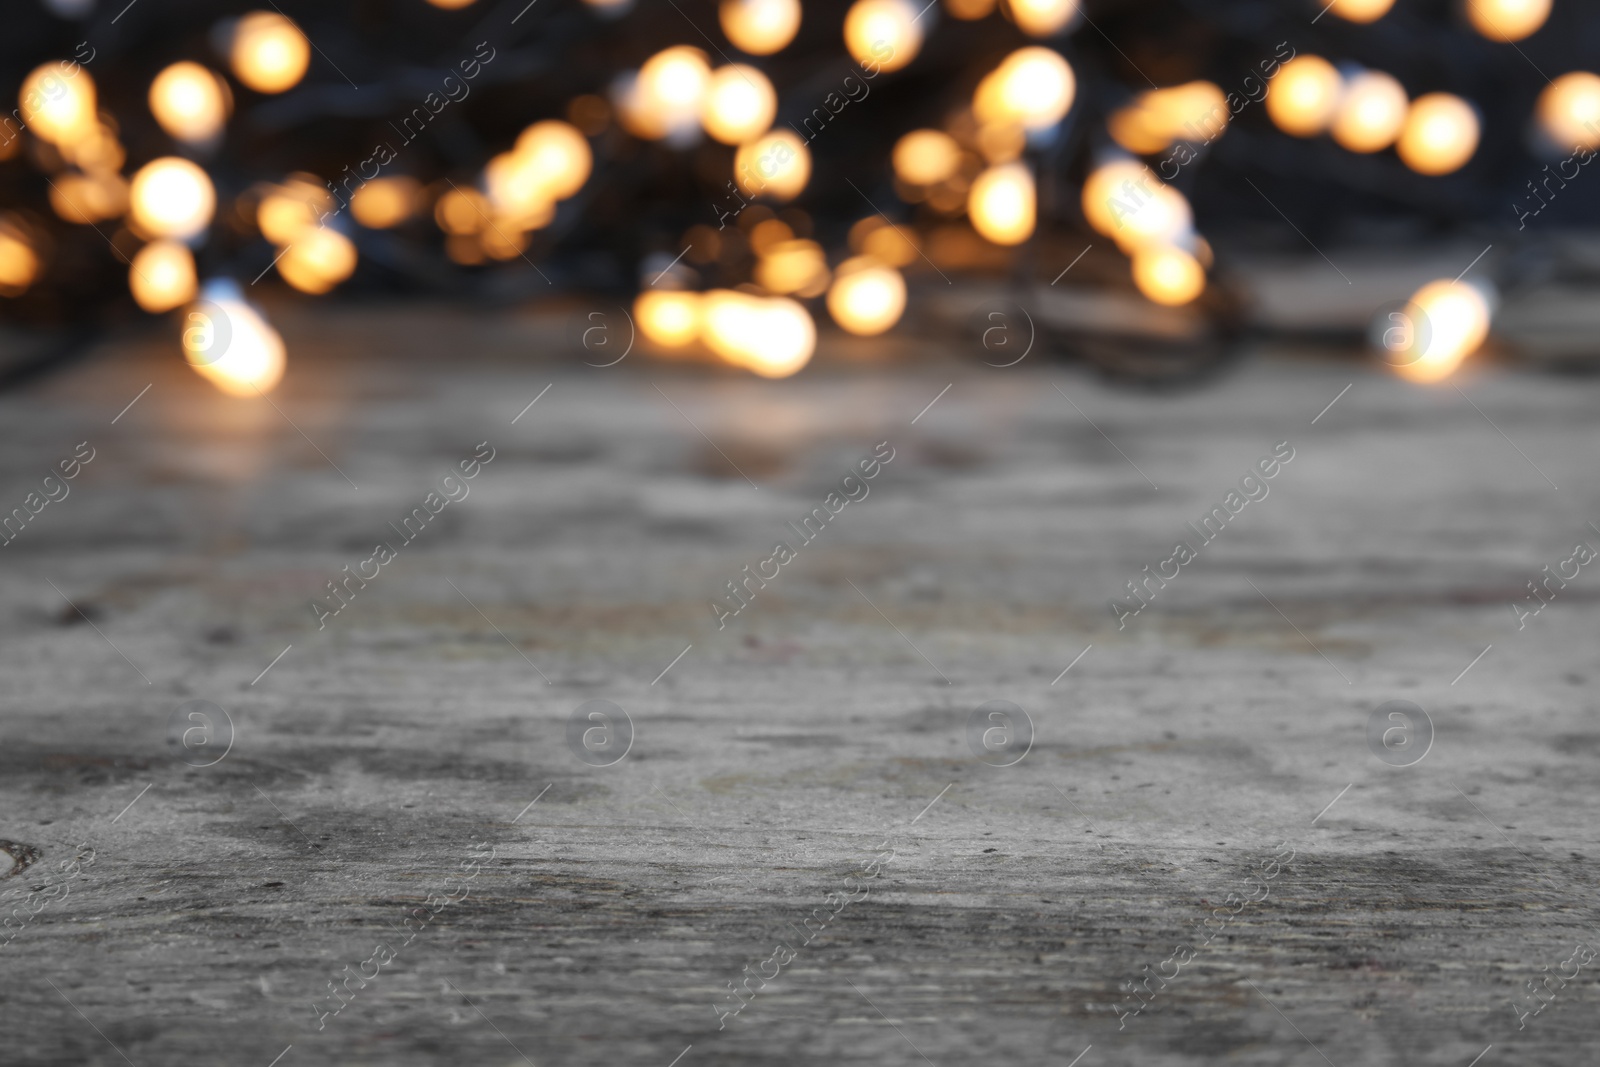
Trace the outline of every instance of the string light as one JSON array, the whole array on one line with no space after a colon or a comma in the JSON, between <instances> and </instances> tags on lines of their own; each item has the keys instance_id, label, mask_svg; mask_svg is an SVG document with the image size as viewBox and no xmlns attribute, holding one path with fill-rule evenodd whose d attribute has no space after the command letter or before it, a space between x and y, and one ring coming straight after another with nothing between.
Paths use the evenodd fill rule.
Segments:
<instances>
[{"instance_id":1,"label":"string light","mask_svg":"<svg viewBox=\"0 0 1600 1067\"><path fill-rule=\"evenodd\" d=\"M148 163L135 174L131 187L131 217L136 227L148 236L187 239L196 237L210 224L215 206L215 195L212 184L205 171L191 161L176 157L163 157Z\"/></svg>"},{"instance_id":2,"label":"string light","mask_svg":"<svg viewBox=\"0 0 1600 1067\"><path fill-rule=\"evenodd\" d=\"M350 204L352 214L358 224L371 229L385 229L394 227L409 219L415 212L422 195L420 185L415 179L401 176L375 178L366 182L354 192Z\"/></svg>"},{"instance_id":3,"label":"string light","mask_svg":"<svg viewBox=\"0 0 1600 1067\"><path fill-rule=\"evenodd\" d=\"M1382 17L1392 8L1395 0L1333 0L1328 9L1331 13L1348 21L1364 24L1373 22Z\"/></svg>"},{"instance_id":4,"label":"string light","mask_svg":"<svg viewBox=\"0 0 1600 1067\"><path fill-rule=\"evenodd\" d=\"M1321 133L1333 118L1341 97L1342 79L1333 65L1320 57L1310 54L1298 56L1285 63L1270 80L1265 102L1269 117L1284 132L1300 137L1312 137Z\"/></svg>"},{"instance_id":5,"label":"string light","mask_svg":"<svg viewBox=\"0 0 1600 1067\"><path fill-rule=\"evenodd\" d=\"M353 272L357 263L357 252L352 242L342 234L327 227L313 227L300 232L277 260L276 271L295 289L310 294L325 293L344 280Z\"/></svg>"},{"instance_id":6,"label":"string light","mask_svg":"<svg viewBox=\"0 0 1600 1067\"><path fill-rule=\"evenodd\" d=\"M309 65L310 47L308 40L295 22L280 13L257 11L243 16L234 27L230 59L234 75L247 87L265 94L281 93L293 87L303 78Z\"/></svg>"},{"instance_id":7,"label":"string light","mask_svg":"<svg viewBox=\"0 0 1600 1067\"><path fill-rule=\"evenodd\" d=\"M1490 295L1476 284L1442 279L1427 283L1411 297L1406 314L1410 331L1406 341L1406 348L1420 347L1421 352L1408 362L1396 363L1393 368L1402 378L1421 383L1437 382L1449 377L1465 359L1479 348L1487 338L1492 312Z\"/></svg>"},{"instance_id":8,"label":"string light","mask_svg":"<svg viewBox=\"0 0 1600 1067\"><path fill-rule=\"evenodd\" d=\"M1050 37L1065 29L1078 13L1078 0L1006 0L1009 14L1023 32L1037 38Z\"/></svg>"},{"instance_id":9,"label":"string light","mask_svg":"<svg viewBox=\"0 0 1600 1067\"><path fill-rule=\"evenodd\" d=\"M25 292L37 277L41 266L39 256L24 226L13 216L7 213L0 213L0 296L15 297Z\"/></svg>"},{"instance_id":10,"label":"string light","mask_svg":"<svg viewBox=\"0 0 1600 1067\"><path fill-rule=\"evenodd\" d=\"M669 131L692 126L698 122L704 99L709 87L711 73L705 54L699 49L687 46L674 46L656 54L646 61L639 71L636 85L637 105L654 125Z\"/></svg>"},{"instance_id":11,"label":"string light","mask_svg":"<svg viewBox=\"0 0 1600 1067\"><path fill-rule=\"evenodd\" d=\"M129 287L136 302L146 312L161 313L193 300L197 290L197 278L194 258L188 247L175 241L159 240L146 245L132 258L129 273Z\"/></svg>"},{"instance_id":12,"label":"string light","mask_svg":"<svg viewBox=\"0 0 1600 1067\"><path fill-rule=\"evenodd\" d=\"M1167 306L1180 306L1191 302L1203 292L1206 282L1204 270L1195 257L1182 249L1172 246L1154 246L1136 250L1132 257L1132 277L1139 291L1153 302Z\"/></svg>"},{"instance_id":13,"label":"string light","mask_svg":"<svg viewBox=\"0 0 1600 1067\"><path fill-rule=\"evenodd\" d=\"M919 129L906 134L897 141L892 153L892 164L898 179L912 185L932 185L944 181L956 173L961 161L961 150L955 139L940 131L932 129Z\"/></svg>"},{"instance_id":14,"label":"string light","mask_svg":"<svg viewBox=\"0 0 1600 1067\"><path fill-rule=\"evenodd\" d=\"M725 35L740 50L751 55L764 56L778 52L792 41L801 23L802 9L799 0L723 0L719 7L719 19Z\"/></svg>"},{"instance_id":15,"label":"string light","mask_svg":"<svg viewBox=\"0 0 1600 1067\"><path fill-rule=\"evenodd\" d=\"M987 169L974 181L968 196L968 210L973 226L981 236L996 244L1005 245L1019 244L1033 234L1036 217L1036 197L1033 177L1025 165L1012 163Z\"/></svg>"},{"instance_id":16,"label":"string light","mask_svg":"<svg viewBox=\"0 0 1600 1067\"><path fill-rule=\"evenodd\" d=\"M182 60L163 69L152 82L148 96L150 110L162 128L173 138L191 144L202 144L214 140L222 131L227 117L228 107L225 84L212 72L197 63Z\"/></svg>"},{"instance_id":17,"label":"string light","mask_svg":"<svg viewBox=\"0 0 1600 1067\"><path fill-rule=\"evenodd\" d=\"M287 356L282 338L256 309L244 301L235 282L221 280L208 282L201 292L202 299L185 312L182 339L184 353L188 364L225 394L250 398L271 391L282 378Z\"/></svg>"},{"instance_id":18,"label":"string light","mask_svg":"<svg viewBox=\"0 0 1600 1067\"><path fill-rule=\"evenodd\" d=\"M923 36L917 9L907 0L857 0L847 12L844 24L844 38L847 50L854 60L863 66L874 64L883 71L899 70L912 62L920 50Z\"/></svg>"},{"instance_id":19,"label":"string light","mask_svg":"<svg viewBox=\"0 0 1600 1067\"><path fill-rule=\"evenodd\" d=\"M97 128L95 84L87 71L78 65L71 77L65 77L62 69L70 65L64 62L44 64L36 68L25 78L19 91L19 114L25 126L41 139L58 146L66 146L94 135Z\"/></svg>"},{"instance_id":20,"label":"string light","mask_svg":"<svg viewBox=\"0 0 1600 1067\"><path fill-rule=\"evenodd\" d=\"M1226 129L1230 116L1225 94L1217 85L1202 79L1181 85L1141 93L1132 104L1115 112L1109 123L1110 134L1123 147L1138 154L1147 155L1162 151L1179 141L1204 143L1214 139Z\"/></svg>"},{"instance_id":21,"label":"string light","mask_svg":"<svg viewBox=\"0 0 1600 1067\"><path fill-rule=\"evenodd\" d=\"M1389 75L1378 71L1359 71L1346 81L1330 130L1335 141L1348 150L1359 153L1371 153L1379 151L1394 143L1399 136L1407 118L1409 105L1405 90L1398 81Z\"/></svg>"},{"instance_id":22,"label":"string light","mask_svg":"<svg viewBox=\"0 0 1600 1067\"><path fill-rule=\"evenodd\" d=\"M1562 152L1600 147L1600 76L1584 71L1575 71L1558 77L1542 91L1537 103L1536 114L1543 133Z\"/></svg>"},{"instance_id":23,"label":"string light","mask_svg":"<svg viewBox=\"0 0 1600 1067\"><path fill-rule=\"evenodd\" d=\"M810 153L802 139L790 129L778 129L740 147L735 155L734 177L738 187L744 193L768 197L781 201L791 199L803 191L809 180L811 168Z\"/></svg>"},{"instance_id":24,"label":"string light","mask_svg":"<svg viewBox=\"0 0 1600 1067\"><path fill-rule=\"evenodd\" d=\"M771 126L776 114L777 96L770 81L759 71L747 65L727 65L713 72L706 96L701 121L707 132L718 141L732 145L742 144L766 132Z\"/></svg>"},{"instance_id":25,"label":"string light","mask_svg":"<svg viewBox=\"0 0 1600 1067\"><path fill-rule=\"evenodd\" d=\"M1509 42L1521 40L1536 32L1547 20L1552 6L1551 0L1463 0L1464 10L1474 29L1486 38L1499 42Z\"/></svg>"},{"instance_id":26,"label":"string light","mask_svg":"<svg viewBox=\"0 0 1600 1067\"><path fill-rule=\"evenodd\" d=\"M1436 176L1451 173L1465 164L1475 152L1479 137L1479 122L1474 109L1463 99L1447 93L1431 93L1418 98L1412 104L1397 144L1397 150L1403 162L1414 171L1425 175Z\"/></svg>"},{"instance_id":27,"label":"string light","mask_svg":"<svg viewBox=\"0 0 1600 1067\"><path fill-rule=\"evenodd\" d=\"M701 297L696 293L679 290L652 289L641 291L634 304L634 318L645 337L656 344L668 348L681 348L695 342L701 328Z\"/></svg>"},{"instance_id":28,"label":"string light","mask_svg":"<svg viewBox=\"0 0 1600 1067\"><path fill-rule=\"evenodd\" d=\"M827 296L827 304L831 317L847 332L860 336L873 336L885 332L900 319L905 309L907 294L905 282L898 271L867 256L850 258L840 264L835 273L835 278Z\"/></svg>"}]
</instances>

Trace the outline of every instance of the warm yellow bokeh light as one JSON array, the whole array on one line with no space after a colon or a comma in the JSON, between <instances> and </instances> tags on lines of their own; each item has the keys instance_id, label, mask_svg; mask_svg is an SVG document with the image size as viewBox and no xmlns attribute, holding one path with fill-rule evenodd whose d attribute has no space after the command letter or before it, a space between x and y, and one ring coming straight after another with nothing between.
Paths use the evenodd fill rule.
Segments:
<instances>
[{"instance_id":1,"label":"warm yellow bokeh light","mask_svg":"<svg viewBox=\"0 0 1600 1067\"><path fill-rule=\"evenodd\" d=\"M898 70L909 64L919 52L923 37L923 28L918 17L918 10L907 0L856 0L847 13L844 24L844 38L847 50L855 61L864 67L872 63L884 71Z\"/></svg>"},{"instance_id":2,"label":"warm yellow bokeh light","mask_svg":"<svg viewBox=\"0 0 1600 1067\"><path fill-rule=\"evenodd\" d=\"M1334 0L1328 10L1333 14L1348 21L1364 24L1373 22L1382 17L1392 8L1395 0Z\"/></svg>"},{"instance_id":3,"label":"warm yellow bokeh light","mask_svg":"<svg viewBox=\"0 0 1600 1067\"><path fill-rule=\"evenodd\" d=\"M758 139L740 147L735 156L734 177L739 189L747 194L769 197L781 201L791 199L803 191L810 178L811 162L809 150L801 138L790 129L778 129L770 132Z\"/></svg>"},{"instance_id":4,"label":"warm yellow bokeh light","mask_svg":"<svg viewBox=\"0 0 1600 1067\"><path fill-rule=\"evenodd\" d=\"M1311 137L1320 134L1332 119L1341 97L1342 80L1337 70L1326 60L1314 55L1301 55L1284 64L1269 82L1265 103L1269 117L1284 132L1300 137Z\"/></svg>"},{"instance_id":5,"label":"warm yellow bokeh light","mask_svg":"<svg viewBox=\"0 0 1600 1067\"><path fill-rule=\"evenodd\" d=\"M0 214L0 296L15 297L25 292L37 276L41 265L38 254L23 228L7 216Z\"/></svg>"},{"instance_id":6,"label":"warm yellow bokeh light","mask_svg":"<svg viewBox=\"0 0 1600 1067\"><path fill-rule=\"evenodd\" d=\"M1013 163L987 169L975 179L968 195L968 210L973 226L981 236L999 245L1016 245L1033 235L1036 218L1036 196L1033 176L1024 164Z\"/></svg>"},{"instance_id":7,"label":"warm yellow bokeh light","mask_svg":"<svg viewBox=\"0 0 1600 1067\"><path fill-rule=\"evenodd\" d=\"M556 200L573 196L584 184L591 173L593 157L587 139L575 126L560 120L544 120L528 126L519 136L513 149L514 153L523 159Z\"/></svg>"},{"instance_id":8,"label":"warm yellow bokeh light","mask_svg":"<svg viewBox=\"0 0 1600 1067\"><path fill-rule=\"evenodd\" d=\"M1019 28L1029 35L1038 38L1050 37L1061 31L1071 22L1078 10L1077 0L1008 0L1009 12Z\"/></svg>"},{"instance_id":9,"label":"warm yellow bokeh light","mask_svg":"<svg viewBox=\"0 0 1600 1067\"><path fill-rule=\"evenodd\" d=\"M1069 65L1056 51L1040 46L1030 46L1014 52L1005 59L997 70L999 105L1007 116L1030 130L1045 129L1059 122L1071 107L1076 91L1075 77Z\"/></svg>"},{"instance_id":10,"label":"warm yellow bokeh light","mask_svg":"<svg viewBox=\"0 0 1600 1067\"><path fill-rule=\"evenodd\" d=\"M1359 153L1377 152L1391 145L1398 138L1407 118L1409 107L1407 95L1402 85L1390 75L1376 71L1362 71L1346 81L1330 130L1335 141L1348 150Z\"/></svg>"},{"instance_id":11,"label":"warm yellow bokeh light","mask_svg":"<svg viewBox=\"0 0 1600 1067\"><path fill-rule=\"evenodd\" d=\"M38 137L57 146L65 146L94 135L97 128L95 86L87 71L74 64L52 62L37 67L25 78L20 89L18 114L24 125ZM64 68L73 71L71 78L64 75Z\"/></svg>"},{"instance_id":12,"label":"warm yellow bokeh light","mask_svg":"<svg viewBox=\"0 0 1600 1067\"><path fill-rule=\"evenodd\" d=\"M1421 353L1406 353L1405 362L1395 360L1392 364L1397 374L1411 381L1425 383L1440 381L1450 376L1465 358L1478 349L1487 337L1491 318L1490 304L1484 293L1472 284L1442 279L1427 283L1411 297L1406 315L1415 323L1409 342L1423 347Z\"/></svg>"},{"instance_id":13,"label":"warm yellow bokeh light","mask_svg":"<svg viewBox=\"0 0 1600 1067\"><path fill-rule=\"evenodd\" d=\"M721 67L713 73L701 117L703 126L712 137L726 144L738 145L758 137L770 128L776 114L777 96L770 81L759 71L747 65L738 64Z\"/></svg>"},{"instance_id":14,"label":"warm yellow bokeh light","mask_svg":"<svg viewBox=\"0 0 1600 1067\"><path fill-rule=\"evenodd\" d=\"M639 71L636 86L638 106L668 131L688 126L698 121L711 78L711 72L705 55L701 50L688 46L675 46L657 53L645 62Z\"/></svg>"},{"instance_id":15,"label":"warm yellow bokeh light","mask_svg":"<svg viewBox=\"0 0 1600 1067\"><path fill-rule=\"evenodd\" d=\"M350 210L357 223L371 229L385 229L394 227L407 220L416 212L422 193L420 183L411 177L395 176L370 180L356 190L350 202Z\"/></svg>"},{"instance_id":16,"label":"warm yellow bokeh light","mask_svg":"<svg viewBox=\"0 0 1600 1067\"><path fill-rule=\"evenodd\" d=\"M53 208L59 217L74 224L86 225L120 216L127 210L129 191L127 182L116 173L102 173L79 174L70 172L59 175L50 182L49 198Z\"/></svg>"},{"instance_id":17,"label":"warm yellow bokeh light","mask_svg":"<svg viewBox=\"0 0 1600 1067\"><path fill-rule=\"evenodd\" d=\"M464 8L473 4L476 0L426 0L429 4L437 8L445 10L456 10Z\"/></svg>"},{"instance_id":18,"label":"warm yellow bokeh light","mask_svg":"<svg viewBox=\"0 0 1600 1067\"><path fill-rule=\"evenodd\" d=\"M256 209L256 224L263 236L276 245L283 246L292 243L301 231L317 226L323 217L332 210L332 199L326 188L301 177L292 177L281 185L272 187L261 197Z\"/></svg>"},{"instance_id":19,"label":"warm yellow bokeh light","mask_svg":"<svg viewBox=\"0 0 1600 1067\"><path fill-rule=\"evenodd\" d=\"M1464 10L1474 29L1488 39L1498 42L1518 41L1537 31L1547 21L1552 5L1550 0L1463 0Z\"/></svg>"},{"instance_id":20,"label":"warm yellow bokeh light","mask_svg":"<svg viewBox=\"0 0 1600 1067\"><path fill-rule=\"evenodd\" d=\"M1538 100L1536 114L1541 129L1553 144L1562 151L1600 148L1600 76L1584 71L1575 71L1558 77L1544 89Z\"/></svg>"},{"instance_id":21,"label":"warm yellow bokeh light","mask_svg":"<svg viewBox=\"0 0 1600 1067\"><path fill-rule=\"evenodd\" d=\"M148 96L150 109L160 125L174 139L193 144L209 142L222 132L227 118L228 106L225 87L217 75L197 63L182 60L163 69L152 82Z\"/></svg>"},{"instance_id":22,"label":"warm yellow bokeh light","mask_svg":"<svg viewBox=\"0 0 1600 1067\"><path fill-rule=\"evenodd\" d=\"M786 297L763 298L732 290L714 290L703 297L702 339L710 349L728 362L769 378L787 377L802 368L814 354L816 339L815 324L802 305Z\"/></svg>"},{"instance_id":23,"label":"warm yellow bokeh light","mask_svg":"<svg viewBox=\"0 0 1600 1067\"><path fill-rule=\"evenodd\" d=\"M487 199L475 189L453 188L441 196L435 205L435 220L444 232L458 236L475 235L486 227L490 218L490 205Z\"/></svg>"},{"instance_id":24,"label":"warm yellow bokeh light","mask_svg":"<svg viewBox=\"0 0 1600 1067\"><path fill-rule=\"evenodd\" d=\"M860 251L885 264L895 267L907 267L921 256L920 248L914 235L897 226L883 224L864 234L860 241Z\"/></svg>"},{"instance_id":25,"label":"warm yellow bokeh light","mask_svg":"<svg viewBox=\"0 0 1600 1067\"><path fill-rule=\"evenodd\" d=\"M314 294L327 292L353 272L357 263L357 254L354 244L344 235L326 227L318 227L302 231L277 260L276 270L291 286L303 292Z\"/></svg>"},{"instance_id":26,"label":"warm yellow bokeh light","mask_svg":"<svg viewBox=\"0 0 1600 1067\"><path fill-rule=\"evenodd\" d=\"M276 386L285 371L286 354L282 338L255 309L237 297L213 295L189 307L184 316L182 342L186 359L194 369L224 393L235 396L252 397L268 392Z\"/></svg>"},{"instance_id":27,"label":"warm yellow bokeh light","mask_svg":"<svg viewBox=\"0 0 1600 1067\"><path fill-rule=\"evenodd\" d=\"M298 25L281 13L257 11L243 16L235 27L230 54L231 66L236 77L246 86L261 93L281 93L296 85L306 73L310 58L310 44Z\"/></svg>"},{"instance_id":28,"label":"warm yellow bokeh light","mask_svg":"<svg viewBox=\"0 0 1600 1067\"><path fill-rule=\"evenodd\" d=\"M176 241L162 240L145 245L132 259L129 274L129 286L134 299L143 310L153 313L165 312L193 300L198 286L194 257L188 247Z\"/></svg>"},{"instance_id":29,"label":"warm yellow bokeh light","mask_svg":"<svg viewBox=\"0 0 1600 1067\"><path fill-rule=\"evenodd\" d=\"M1446 93L1430 93L1418 98L1412 104L1397 144L1397 150L1403 162L1417 173L1433 176L1451 173L1465 164L1475 152L1479 138L1479 121L1471 105L1457 96Z\"/></svg>"},{"instance_id":30,"label":"warm yellow bokeh light","mask_svg":"<svg viewBox=\"0 0 1600 1067\"><path fill-rule=\"evenodd\" d=\"M902 317L906 304L906 284L898 271L867 256L848 259L839 265L827 296L828 310L837 324L849 333L861 336L873 336L888 330Z\"/></svg>"},{"instance_id":31,"label":"warm yellow bokeh light","mask_svg":"<svg viewBox=\"0 0 1600 1067\"><path fill-rule=\"evenodd\" d=\"M695 342L701 328L701 297L697 293L679 290L645 289L635 300L633 312L640 331L650 341L663 347L679 348Z\"/></svg>"},{"instance_id":32,"label":"warm yellow bokeh light","mask_svg":"<svg viewBox=\"0 0 1600 1067\"><path fill-rule=\"evenodd\" d=\"M1182 249L1171 246L1153 246L1135 251L1132 257L1132 277L1139 291L1149 300L1167 306L1179 306L1189 303L1204 291L1206 281L1204 269L1192 255Z\"/></svg>"},{"instance_id":33,"label":"warm yellow bokeh light","mask_svg":"<svg viewBox=\"0 0 1600 1067\"><path fill-rule=\"evenodd\" d=\"M512 221L517 229L535 228L532 223L545 224L553 215L554 197L542 175L531 165L528 159L514 152L506 152L491 158L484 171L484 185L495 216Z\"/></svg>"},{"instance_id":34,"label":"warm yellow bokeh light","mask_svg":"<svg viewBox=\"0 0 1600 1067\"><path fill-rule=\"evenodd\" d=\"M1123 147L1138 154L1146 155L1161 151L1181 140L1194 144L1207 143L1221 135L1228 125L1230 114L1223 91L1214 83L1199 80L1180 85L1144 92L1130 105L1115 112L1108 123L1112 136Z\"/></svg>"},{"instance_id":35,"label":"warm yellow bokeh light","mask_svg":"<svg viewBox=\"0 0 1600 1067\"><path fill-rule=\"evenodd\" d=\"M800 0L723 0L719 7L719 17L724 33L735 46L747 54L763 56L773 54L789 44L798 30L802 16Z\"/></svg>"},{"instance_id":36,"label":"warm yellow bokeh light","mask_svg":"<svg viewBox=\"0 0 1600 1067\"><path fill-rule=\"evenodd\" d=\"M130 193L132 221L147 236L186 239L197 236L210 224L215 206L215 193L209 177L196 163L177 157L163 157L145 165L134 175Z\"/></svg>"},{"instance_id":37,"label":"warm yellow bokeh light","mask_svg":"<svg viewBox=\"0 0 1600 1067\"><path fill-rule=\"evenodd\" d=\"M774 243L764 250L755 270L755 280L763 288L770 292L783 295L796 294L806 298L818 295L828 286L829 273L822 247L814 241L803 239L791 239Z\"/></svg>"},{"instance_id":38,"label":"warm yellow bokeh light","mask_svg":"<svg viewBox=\"0 0 1600 1067\"><path fill-rule=\"evenodd\" d=\"M897 141L892 152L892 162L896 177L909 185L932 185L947 179L958 171L961 160L961 150L956 140L942 131L931 129L919 129L906 134Z\"/></svg>"},{"instance_id":39,"label":"warm yellow bokeh light","mask_svg":"<svg viewBox=\"0 0 1600 1067\"><path fill-rule=\"evenodd\" d=\"M945 0L944 9L954 18L965 21L975 21L986 17L994 11L997 5L997 0Z\"/></svg>"},{"instance_id":40,"label":"warm yellow bokeh light","mask_svg":"<svg viewBox=\"0 0 1600 1067\"><path fill-rule=\"evenodd\" d=\"M1161 182L1146 166L1129 160L1115 160L1095 168L1084 185L1082 203L1086 218L1097 231L1112 238L1126 253L1143 248L1177 245L1192 231L1193 215L1187 200L1175 189Z\"/></svg>"}]
</instances>

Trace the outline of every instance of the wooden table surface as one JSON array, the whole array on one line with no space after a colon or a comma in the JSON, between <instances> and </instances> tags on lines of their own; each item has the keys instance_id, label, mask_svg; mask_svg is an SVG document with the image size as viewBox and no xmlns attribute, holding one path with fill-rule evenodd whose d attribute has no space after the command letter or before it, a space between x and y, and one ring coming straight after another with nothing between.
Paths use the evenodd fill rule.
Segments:
<instances>
[{"instance_id":1,"label":"wooden table surface","mask_svg":"<svg viewBox=\"0 0 1600 1067\"><path fill-rule=\"evenodd\" d=\"M602 370L565 356L571 316L497 316L421 308L283 313L293 368L271 401L226 399L183 367L166 340L130 341L0 404L4 509L17 506L83 441L95 458L0 551L0 837L27 868L5 880L0 1009L5 1064L386 1065L1036 1064L1450 1065L1587 1063L1600 1036L1597 915L1595 629L1600 576L1586 567L1518 630L1526 584L1599 540L1596 382L1469 366L1454 385L1420 388L1357 364L1263 356L1208 389L1177 396L1134 395L1037 356L1009 369L985 367L959 343L837 346L798 378L775 382L633 358ZM1281 441L1294 457L1122 630L1108 606ZM1368 717L1392 699L1417 703L1435 731L1425 759L1392 767L1368 749ZM1010 767L981 762L968 741L974 709L997 699L1020 705L1034 729L1031 749ZM570 719L587 700L613 701L632 722L626 757L593 767L569 741ZM810 543L788 531L883 441L895 455ZM494 456L409 544L393 530L482 441ZM783 540L795 556L720 630L711 602ZM310 603L383 541L395 555L321 630ZM194 700L215 703L209 747L175 744Z\"/></svg>"}]
</instances>

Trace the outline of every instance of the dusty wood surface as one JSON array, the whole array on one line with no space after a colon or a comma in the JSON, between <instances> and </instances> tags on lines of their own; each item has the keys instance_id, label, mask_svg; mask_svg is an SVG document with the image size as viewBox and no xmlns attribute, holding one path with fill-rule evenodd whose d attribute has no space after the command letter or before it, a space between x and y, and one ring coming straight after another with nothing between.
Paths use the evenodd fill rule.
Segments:
<instances>
[{"instance_id":1,"label":"dusty wood surface","mask_svg":"<svg viewBox=\"0 0 1600 1067\"><path fill-rule=\"evenodd\" d=\"M30 867L0 883L27 921L0 935L0 1016L5 1064L346 1065L1070 1064L1457 1065L1586 1063L1600 1034L1595 962L1535 1001L1524 983L1572 971L1576 944L1597 944L1595 633L1600 575L1587 568L1519 633L1510 603L1581 540L1598 547L1596 383L1481 371L1426 391L1343 365L1259 360L1210 390L1179 397L1136 397L1035 359L1003 371L930 353L922 363L820 367L778 383L630 360L604 371L548 358L565 326L398 312L284 321L295 364L273 404L223 399L158 347L125 346L32 392L0 399L7 510L85 440L96 457L1 553L0 835ZM1121 632L1106 603L1282 440L1296 458ZM720 632L708 604L884 440L895 459ZM496 458L320 632L308 604L487 439ZM1368 714L1393 698L1426 708L1437 737L1422 763L1391 768L1367 750ZM589 699L611 699L631 716L635 739L621 763L593 768L568 749L568 716ZM1037 738L1014 767L986 766L968 749L968 714L997 698L1027 710ZM199 769L175 759L168 721L195 698L222 706L237 730L226 758ZM406 918L432 894L464 891L408 942ZM371 978L335 1016L327 983L364 966ZM1212 935L1201 925L1225 899L1266 891ZM1123 983L1183 968L1145 1009ZM779 970L735 1017L728 983Z\"/></svg>"}]
</instances>

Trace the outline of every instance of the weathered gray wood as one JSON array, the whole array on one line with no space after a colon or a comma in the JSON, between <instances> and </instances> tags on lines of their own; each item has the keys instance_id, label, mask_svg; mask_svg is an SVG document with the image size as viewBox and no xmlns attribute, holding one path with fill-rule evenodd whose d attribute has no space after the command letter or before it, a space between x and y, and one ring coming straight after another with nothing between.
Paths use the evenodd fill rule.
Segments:
<instances>
[{"instance_id":1,"label":"weathered gray wood","mask_svg":"<svg viewBox=\"0 0 1600 1067\"><path fill-rule=\"evenodd\" d=\"M97 457L1 554L1 836L41 855L0 890L46 885L82 841L95 856L0 952L6 1064L237 1064L377 1064L728 1064L1041 1063L1134 1064L1452 1065L1586 1063L1598 1035L1591 967L1520 1031L1509 1001L1596 936L1595 574L1587 568L1519 633L1509 602L1580 539L1597 546L1595 384L1475 369L1453 387L1420 389L1350 365L1261 360L1214 389L1171 399L1126 395L1035 358L1001 372L912 344L913 361L864 369L827 353L801 378L775 383L629 360L606 371L556 361L562 317L488 321L424 310L282 312L293 370L272 404L222 399L165 350L128 348L0 405L7 509L84 439ZM1281 440L1296 458L1120 633L1106 603ZM307 602L486 439L497 456L436 521L319 633ZM720 633L708 603L883 440L895 460ZM1119 984L1158 969L1282 842L1295 857L1144 1012L1118 1027ZM894 857L724 1030L714 1008L886 843ZM965 740L969 712L994 698L1020 703L1038 729L1032 752L1009 769L978 763ZM1394 769L1367 751L1367 715L1391 698L1417 701L1438 730L1426 760ZM624 707L637 732L626 760L590 768L567 749L567 716L595 697ZM188 699L216 701L238 728L226 759L194 769L172 757L168 718ZM396 929L485 840L496 850L459 901L401 949ZM383 941L399 953L320 1033L312 1003Z\"/></svg>"}]
</instances>

